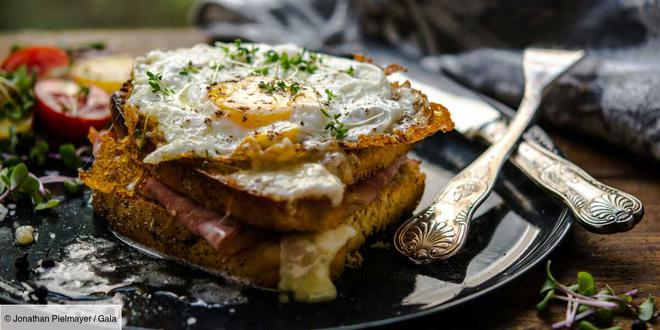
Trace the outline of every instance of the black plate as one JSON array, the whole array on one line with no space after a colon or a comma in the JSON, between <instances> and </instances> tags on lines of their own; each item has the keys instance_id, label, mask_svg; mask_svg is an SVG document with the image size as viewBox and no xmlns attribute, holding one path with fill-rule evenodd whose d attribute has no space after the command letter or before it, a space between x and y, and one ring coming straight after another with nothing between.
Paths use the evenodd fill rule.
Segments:
<instances>
[{"instance_id":1,"label":"black plate","mask_svg":"<svg viewBox=\"0 0 660 330\"><path fill-rule=\"evenodd\" d=\"M23 281L31 287L43 285L50 289L49 301L61 303L81 299L123 304L126 325L159 328L293 328L357 327L379 325L410 319L452 307L488 292L512 280L537 263L557 245L569 229L572 221L565 208L535 185L517 169L507 163L494 193L479 209L466 246L462 252L450 261L421 267L412 265L391 248L392 232L384 233L370 239L361 251L364 257L363 267L356 269L347 269L337 284L339 296L335 301L317 304L279 303L277 293L238 286L220 278L190 269L174 262L147 255L122 242L109 231L102 219L96 219L88 202L89 194L68 201L48 215L35 215L27 208L18 207L17 213L0 223L0 237L2 260L0 264L0 298L13 304L31 300ZM427 205L430 200L456 172L477 156L484 148L478 144L467 140L457 132L430 137L418 145L414 154L422 160L423 168L427 175L426 190L419 209ZM13 228L25 224L32 224L38 231L38 242L28 247L16 247L13 242ZM31 272L17 273L13 260L27 252ZM57 261L56 267L46 270L38 267L40 259L52 258ZM441 88L459 88L439 77L434 83ZM552 143L545 136L544 143Z\"/></svg>"}]
</instances>

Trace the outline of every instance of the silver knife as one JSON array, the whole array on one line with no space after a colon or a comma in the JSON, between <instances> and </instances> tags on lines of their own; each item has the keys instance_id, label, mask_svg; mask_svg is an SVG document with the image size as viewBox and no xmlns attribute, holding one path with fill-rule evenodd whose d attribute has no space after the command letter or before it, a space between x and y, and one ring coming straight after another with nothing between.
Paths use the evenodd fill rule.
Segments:
<instances>
[{"instance_id":1,"label":"silver knife","mask_svg":"<svg viewBox=\"0 0 660 330\"><path fill-rule=\"evenodd\" d=\"M536 183L559 198L570 208L578 222L591 232L605 234L627 231L633 228L643 217L643 206L639 199L629 194L599 182L576 165L545 148L526 136L509 158L512 162ZM419 72L414 75L415 79L402 73L389 79L411 81L413 87L426 93L430 101L439 103L449 109L457 131L472 139L478 138L490 143L498 141L507 128L507 118L490 104L478 96L458 87L453 83L443 84L443 89L435 87L430 81L439 80L435 74L432 79Z\"/></svg>"}]
</instances>

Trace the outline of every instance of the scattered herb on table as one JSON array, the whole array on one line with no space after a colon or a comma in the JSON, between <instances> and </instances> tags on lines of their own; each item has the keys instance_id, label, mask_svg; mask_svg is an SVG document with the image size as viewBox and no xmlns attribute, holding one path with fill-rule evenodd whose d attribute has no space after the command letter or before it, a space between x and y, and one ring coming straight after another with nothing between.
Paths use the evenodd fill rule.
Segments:
<instances>
[{"instance_id":1,"label":"scattered herb on table","mask_svg":"<svg viewBox=\"0 0 660 330\"><path fill-rule=\"evenodd\" d=\"M43 185L35 175L29 172L27 167L24 163L20 163L10 167L6 167L0 170L0 203L3 203L7 198L17 199L24 196L31 198L35 210L37 211L49 209L59 205L59 200L52 197L50 193L45 189Z\"/></svg>"},{"instance_id":2,"label":"scattered herb on table","mask_svg":"<svg viewBox=\"0 0 660 330\"><path fill-rule=\"evenodd\" d=\"M0 72L0 118L8 118L12 120L19 120L27 117L32 111L35 101L33 92L33 88L36 80L35 76L29 74L25 66L22 66L14 72Z\"/></svg>"},{"instance_id":3,"label":"scattered herb on table","mask_svg":"<svg viewBox=\"0 0 660 330\"><path fill-rule=\"evenodd\" d=\"M544 297L537 305L537 310L545 310L552 300L558 300L566 302L566 319L552 325L552 329L570 328L577 323L581 330L601 329L594 324L601 326L611 326L614 315L628 315L636 318L645 323L657 315L654 297L650 295L640 305L633 300L638 292L637 288L622 294L616 294L608 284L598 290L595 280L592 275L586 272L579 272L576 284L567 286L557 281L549 270L552 262L548 261L546 269L546 280L541 289L540 294ZM613 327L607 329L622 329L619 327Z\"/></svg>"},{"instance_id":4,"label":"scattered herb on table","mask_svg":"<svg viewBox=\"0 0 660 330\"><path fill-rule=\"evenodd\" d=\"M80 155L88 151L89 147L82 147L77 149L71 144L60 145L58 153L50 152L50 147L48 143L40 138L36 137L31 133L17 133L14 125L9 126L10 134L9 138L0 142L0 205L5 204L9 201L16 202L23 199L30 201L35 211L42 211L56 207L60 202L62 198L53 196L46 186L52 184L64 184L64 190L69 194L78 194L82 189L82 183L78 177L66 176L55 174L38 177L28 168L28 164L40 172L44 170L43 166L48 163L54 165L58 162L75 172L84 164Z\"/></svg>"}]
</instances>

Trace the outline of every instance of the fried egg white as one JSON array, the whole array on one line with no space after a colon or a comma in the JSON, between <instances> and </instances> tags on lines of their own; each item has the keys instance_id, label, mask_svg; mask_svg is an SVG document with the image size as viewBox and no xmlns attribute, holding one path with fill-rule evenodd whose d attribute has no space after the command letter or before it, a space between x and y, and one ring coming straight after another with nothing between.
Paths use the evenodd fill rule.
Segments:
<instances>
[{"instance_id":1,"label":"fried egg white","mask_svg":"<svg viewBox=\"0 0 660 330\"><path fill-rule=\"evenodd\" d=\"M299 145L304 150L323 150L340 142L353 147L360 147L366 137L405 131L412 125L429 126L424 122L412 122L418 109L414 106L419 97L409 87L398 89L396 98L383 70L375 65L327 55L315 54L293 45L242 44L197 45L191 48L168 51L153 51L137 59L132 75L133 88L127 104L135 109L140 117L156 122L160 139L156 144L156 149L144 158L144 162L153 164L185 157L194 157L206 159L230 159L246 141L255 141L265 147L282 143Z\"/></svg>"}]
</instances>

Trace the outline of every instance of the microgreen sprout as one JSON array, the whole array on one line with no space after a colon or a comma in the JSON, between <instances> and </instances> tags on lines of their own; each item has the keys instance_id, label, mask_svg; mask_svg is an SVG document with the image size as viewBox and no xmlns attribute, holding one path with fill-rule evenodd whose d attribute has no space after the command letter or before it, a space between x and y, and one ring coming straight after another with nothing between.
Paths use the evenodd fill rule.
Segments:
<instances>
[{"instance_id":1,"label":"microgreen sprout","mask_svg":"<svg viewBox=\"0 0 660 330\"><path fill-rule=\"evenodd\" d=\"M263 76L268 75L269 72L269 68L267 67L263 67L261 68L255 69L253 72L253 74L257 75L261 75Z\"/></svg>"},{"instance_id":2,"label":"microgreen sprout","mask_svg":"<svg viewBox=\"0 0 660 330\"><path fill-rule=\"evenodd\" d=\"M230 51L229 47L223 47L224 51L228 53L229 57L233 60L242 62L250 64L252 63L255 55L259 48L253 45L251 48L244 47L241 39L237 39L234 41L235 51Z\"/></svg>"},{"instance_id":3,"label":"microgreen sprout","mask_svg":"<svg viewBox=\"0 0 660 330\"><path fill-rule=\"evenodd\" d=\"M24 163L19 163L13 166L3 168L0 172L0 203L2 203L8 198L12 198L16 199L23 196L30 197L34 205L35 211L39 211L49 209L59 205L59 200L52 197L48 191L44 187L42 183L34 174L30 173L27 167Z\"/></svg>"},{"instance_id":4,"label":"microgreen sprout","mask_svg":"<svg viewBox=\"0 0 660 330\"><path fill-rule=\"evenodd\" d=\"M548 261L546 269L546 280L541 289L540 294L544 297L537 305L537 310L545 310L552 299L565 301L567 305L566 319L552 325L552 329L570 328L578 321L580 329L599 329L587 319L603 325L610 325L615 314L624 314L634 315L640 320L644 322L651 320L655 313L655 302L653 296L649 296L642 304L636 305L633 298L637 293L636 289L617 295L612 288L606 285L597 292L596 283L592 275L586 272L579 272L576 284L567 286L557 281L549 270L552 262Z\"/></svg>"},{"instance_id":5,"label":"microgreen sprout","mask_svg":"<svg viewBox=\"0 0 660 330\"><path fill-rule=\"evenodd\" d=\"M280 57L278 53L273 50L268 50L266 53L266 63L274 63L278 61L279 61Z\"/></svg>"},{"instance_id":6,"label":"microgreen sprout","mask_svg":"<svg viewBox=\"0 0 660 330\"><path fill-rule=\"evenodd\" d=\"M351 66L349 68L344 71L341 71L352 77L354 76L354 68L355 67Z\"/></svg>"},{"instance_id":7,"label":"microgreen sprout","mask_svg":"<svg viewBox=\"0 0 660 330\"><path fill-rule=\"evenodd\" d=\"M170 95L174 93L162 80L162 74L158 73L153 73L149 71L146 72L146 73L148 77L148 81L149 85L152 87L152 93L156 93L160 92L166 95Z\"/></svg>"},{"instance_id":8,"label":"microgreen sprout","mask_svg":"<svg viewBox=\"0 0 660 330\"><path fill-rule=\"evenodd\" d=\"M334 94L331 90L327 89L325 89L325 93L327 97L328 102L330 102L334 99L335 95Z\"/></svg>"},{"instance_id":9,"label":"microgreen sprout","mask_svg":"<svg viewBox=\"0 0 660 330\"><path fill-rule=\"evenodd\" d=\"M26 117L32 113L32 109L35 103L33 89L36 79L34 74L30 74L25 66L22 66L13 72L0 72L0 119L4 118L8 118L12 120L18 120Z\"/></svg>"},{"instance_id":10,"label":"microgreen sprout","mask_svg":"<svg viewBox=\"0 0 660 330\"><path fill-rule=\"evenodd\" d=\"M325 126L325 130L330 132L332 136L338 139L342 139L346 137L348 129L343 123L339 121L341 114L336 114L332 115L324 109L320 109L322 115L331 121Z\"/></svg>"},{"instance_id":11,"label":"microgreen sprout","mask_svg":"<svg viewBox=\"0 0 660 330\"><path fill-rule=\"evenodd\" d=\"M301 71L309 73L314 73L318 68L316 63L318 59L318 55L316 53L310 52L303 48L303 50L301 53L294 55L290 57L287 52L282 52L279 56L269 55L267 53L267 60L275 59L279 57L279 63L284 70L288 70L294 67Z\"/></svg>"},{"instance_id":12,"label":"microgreen sprout","mask_svg":"<svg viewBox=\"0 0 660 330\"><path fill-rule=\"evenodd\" d=\"M294 82L289 84L282 80L272 80L274 81L265 82L263 81L258 84L258 87L263 91L268 94L272 94L276 92L280 92L287 91L293 95L297 94L301 87L298 83Z\"/></svg>"},{"instance_id":13,"label":"microgreen sprout","mask_svg":"<svg viewBox=\"0 0 660 330\"><path fill-rule=\"evenodd\" d=\"M195 67L192 63L192 61L189 61L187 65L180 70L179 75L182 75L187 76L199 72L199 68Z\"/></svg>"}]
</instances>

